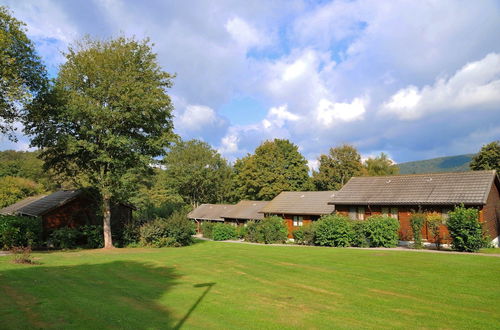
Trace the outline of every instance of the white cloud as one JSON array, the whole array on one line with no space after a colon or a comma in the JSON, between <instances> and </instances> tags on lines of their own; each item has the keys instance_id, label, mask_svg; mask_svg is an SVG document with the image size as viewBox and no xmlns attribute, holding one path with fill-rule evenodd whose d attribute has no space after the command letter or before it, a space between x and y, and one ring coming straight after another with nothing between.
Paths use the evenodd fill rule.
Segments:
<instances>
[{"instance_id":1,"label":"white cloud","mask_svg":"<svg viewBox=\"0 0 500 330\"><path fill-rule=\"evenodd\" d=\"M316 118L319 123L324 126L329 127L334 125L338 122L350 122L363 119L363 116L366 111L365 106L366 101L361 98L354 98L351 103L346 103L338 102L334 103L327 99L321 99L318 104L316 111Z\"/></svg>"},{"instance_id":2,"label":"white cloud","mask_svg":"<svg viewBox=\"0 0 500 330\"><path fill-rule=\"evenodd\" d=\"M433 86L427 85L420 89L414 86L410 86L400 90L393 95L390 99L382 105L381 114L394 114L401 119L406 120L413 120L418 119L428 114L440 112L473 111L473 108L490 109L498 109L500 102L500 54L492 53L480 60L466 64L449 79L441 78L436 81Z\"/></svg>"},{"instance_id":3,"label":"white cloud","mask_svg":"<svg viewBox=\"0 0 500 330\"><path fill-rule=\"evenodd\" d=\"M266 43L267 42L266 38L257 31L257 30L242 19L238 17L235 17L228 20L225 25L225 28L234 40L245 48L249 48L255 46Z\"/></svg>"},{"instance_id":4,"label":"white cloud","mask_svg":"<svg viewBox=\"0 0 500 330\"><path fill-rule=\"evenodd\" d=\"M231 134L222 138L221 145L218 149L218 151L222 154L232 154L237 152L238 150L238 143L239 139L237 135L233 134Z\"/></svg>"},{"instance_id":5,"label":"white cloud","mask_svg":"<svg viewBox=\"0 0 500 330\"><path fill-rule=\"evenodd\" d=\"M288 107L286 104L278 107L272 107L268 112L266 119L263 120L263 124L264 128L269 128L275 126L280 128L284 126L287 121L298 121L301 117L288 111Z\"/></svg>"},{"instance_id":6,"label":"white cloud","mask_svg":"<svg viewBox=\"0 0 500 330\"><path fill-rule=\"evenodd\" d=\"M182 130L195 131L200 131L204 129L208 126L220 125L224 121L220 118L219 118L214 110L207 106L199 105L188 105L185 110L176 120L176 127Z\"/></svg>"}]
</instances>

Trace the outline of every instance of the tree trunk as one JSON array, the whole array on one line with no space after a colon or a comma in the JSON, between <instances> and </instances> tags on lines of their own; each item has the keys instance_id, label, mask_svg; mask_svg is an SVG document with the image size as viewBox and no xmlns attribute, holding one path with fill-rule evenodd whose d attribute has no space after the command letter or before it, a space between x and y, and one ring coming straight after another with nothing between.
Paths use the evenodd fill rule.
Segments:
<instances>
[{"instance_id":1,"label":"tree trunk","mask_svg":"<svg viewBox=\"0 0 500 330\"><path fill-rule=\"evenodd\" d=\"M111 217L110 198L108 197L104 197L103 200L103 224L104 244L104 248L113 248L111 230Z\"/></svg>"}]
</instances>

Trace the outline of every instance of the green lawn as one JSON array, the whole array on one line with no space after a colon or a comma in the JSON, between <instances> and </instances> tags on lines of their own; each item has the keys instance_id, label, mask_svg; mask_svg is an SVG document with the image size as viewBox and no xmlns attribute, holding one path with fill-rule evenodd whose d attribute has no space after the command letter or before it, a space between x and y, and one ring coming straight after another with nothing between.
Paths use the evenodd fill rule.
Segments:
<instances>
[{"instance_id":1,"label":"green lawn","mask_svg":"<svg viewBox=\"0 0 500 330\"><path fill-rule=\"evenodd\" d=\"M265 246L209 242L202 242L186 248L93 250L36 254L40 265L33 266L12 264L10 256L0 257L0 328L14 329L37 328L77 328L88 329L111 328L147 329L162 328L316 328L500 328L500 258L485 256L349 249Z\"/></svg>"}]
</instances>

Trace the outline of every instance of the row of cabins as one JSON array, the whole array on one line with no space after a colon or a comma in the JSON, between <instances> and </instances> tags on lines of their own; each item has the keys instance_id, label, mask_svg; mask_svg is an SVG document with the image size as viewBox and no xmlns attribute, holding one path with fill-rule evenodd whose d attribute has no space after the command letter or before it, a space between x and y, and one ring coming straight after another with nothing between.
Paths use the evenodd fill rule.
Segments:
<instances>
[{"instance_id":1,"label":"row of cabins","mask_svg":"<svg viewBox=\"0 0 500 330\"><path fill-rule=\"evenodd\" d=\"M500 181L495 171L472 171L467 172L402 175L374 177L354 177L338 191L304 192L282 192L269 202L257 201L242 201L235 205L221 204L203 204L191 212L188 216L199 224L203 221L214 221L242 225L251 220L259 220L270 215L277 215L285 219L291 239L293 230L319 219L321 216L336 213L342 214L354 220L362 221L372 215L384 215L396 218L400 223L399 235L402 242L412 240L410 217L413 212L436 213L446 219L449 213L455 206L462 205L478 209L480 221L486 234L490 237L494 245L498 246L500 231ZM449 235L444 224L441 228L442 238L446 239ZM422 236L430 242L433 241L425 227Z\"/></svg>"}]
</instances>

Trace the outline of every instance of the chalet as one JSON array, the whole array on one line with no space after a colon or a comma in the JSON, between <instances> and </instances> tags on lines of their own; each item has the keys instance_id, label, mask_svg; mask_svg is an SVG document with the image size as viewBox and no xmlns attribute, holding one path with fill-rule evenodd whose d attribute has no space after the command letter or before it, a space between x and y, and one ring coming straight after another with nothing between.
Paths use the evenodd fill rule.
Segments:
<instances>
[{"instance_id":1,"label":"chalet","mask_svg":"<svg viewBox=\"0 0 500 330\"><path fill-rule=\"evenodd\" d=\"M196 228L197 232L201 232L201 223L206 222L223 223L224 221L223 214L233 207L233 205L227 204L201 204L189 213L188 213L187 217L192 220L196 222Z\"/></svg>"},{"instance_id":2,"label":"chalet","mask_svg":"<svg viewBox=\"0 0 500 330\"><path fill-rule=\"evenodd\" d=\"M289 238L291 238L293 230L317 220L323 215L332 214L335 210L334 206L328 203L333 197L336 192L334 191L314 191L292 192L288 191L286 192L282 192L271 201L260 211L266 216L276 215L282 217L285 221L287 225Z\"/></svg>"},{"instance_id":3,"label":"chalet","mask_svg":"<svg viewBox=\"0 0 500 330\"><path fill-rule=\"evenodd\" d=\"M380 214L391 216L399 220L400 224L399 236L402 241L407 241L411 239L410 217L412 212L419 211L427 213L440 213L445 220L449 211L458 205L477 208L479 212L479 220L482 224L485 232L493 241L492 243L498 246L500 227L500 181L495 171L472 171L468 172L402 175L375 177L354 177L330 199L329 204L335 205L336 212L349 216L351 219L362 220L371 215ZM440 230L443 240L449 238L446 226L443 225ZM422 236L429 241L433 241L425 227Z\"/></svg>"},{"instance_id":4,"label":"chalet","mask_svg":"<svg viewBox=\"0 0 500 330\"><path fill-rule=\"evenodd\" d=\"M48 195L35 196L27 198L0 210L0 215L13 215L29 217L41 217L44 233L46 234L52 230L63 227L69 227L74 228L84 225L101 224L98 215L98 207L96 202L81 190L61 190ZM133 206L122 204L117 204L112 207L111 214L111 220L112 224L123 223L130 221L132 217Z\"/></svg>"},{"instance_id":5,"label":"chalet","mask_svg":"<svg viewBox=\"0 0 500 330\"><path fill-rule=\"evenodd\" d=\"M244 200L234 205L221 215L226 223L237 225L242 225L246 224L249 220L261 220L264 218L264 214L260 212L269 202L265 201L258 201Z\"/></svg>"}]
</instances>

